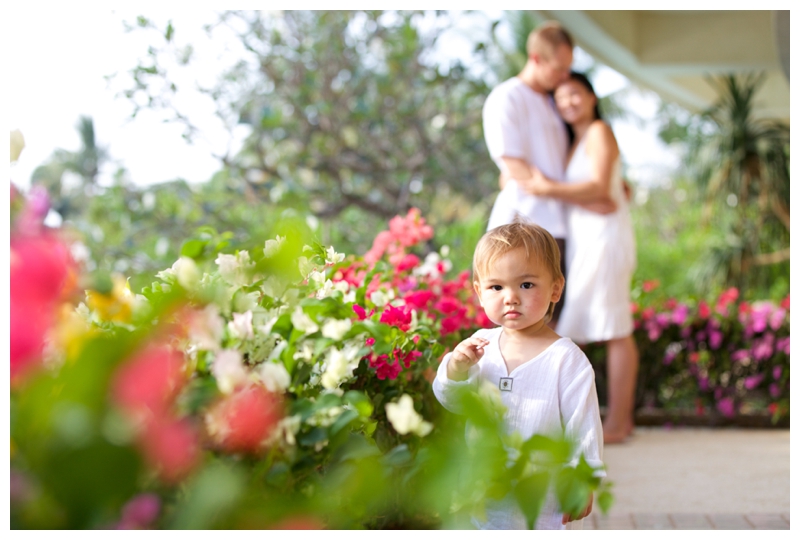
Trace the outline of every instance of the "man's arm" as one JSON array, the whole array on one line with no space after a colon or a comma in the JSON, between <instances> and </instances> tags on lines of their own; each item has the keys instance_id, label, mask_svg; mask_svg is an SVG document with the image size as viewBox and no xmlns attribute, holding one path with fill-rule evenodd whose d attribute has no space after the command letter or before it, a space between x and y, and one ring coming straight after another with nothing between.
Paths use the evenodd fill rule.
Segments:
<instances>
[{"instance_id":1,"label":"man's arm","mask_svg":"<svg viewBox=\"0 0 800 540\"><path fill-rule=\"evenodd\" d=\"M523 159L504 156L500 158L505 168L501 173L499 180L500 186L502 190L509 179L513 179L517 181L522 189L527 191L525 188L527 184L533 177L533 170L529 164Z\"/></svg>"}]
</instances>

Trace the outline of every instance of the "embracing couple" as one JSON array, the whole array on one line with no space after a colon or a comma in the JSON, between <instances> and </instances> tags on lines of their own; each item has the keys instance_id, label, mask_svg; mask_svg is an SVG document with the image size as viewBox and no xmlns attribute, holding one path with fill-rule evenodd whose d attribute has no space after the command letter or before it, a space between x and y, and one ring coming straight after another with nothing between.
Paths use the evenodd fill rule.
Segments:
<instances>
[{"instance_id":1,"label":"embracing couple","mask_svg":"<svg viewBox=\"0 0 800 540\"><path fill-rule=\"evenodd\" d=\"M526 65L518 75L498 85L488 96L483 109L484 134L490 155L500 169L500 191L491 213L488 230L518 220L532 222L545 228L558 242L567 279L551 323L559 335L570 338L577 343L605 342L607 349L608 404L603 424L603 437L606 444L622 442L633 431L633 413L638 354L632 335L633 323L630 311L630 283L635 264L635 246L617 142L610 127L600 117L597 97L586 76L571 71L573 43L569 34L558 23L548 22L538 27L528 36Z\"/></svg>"}]
</instances>

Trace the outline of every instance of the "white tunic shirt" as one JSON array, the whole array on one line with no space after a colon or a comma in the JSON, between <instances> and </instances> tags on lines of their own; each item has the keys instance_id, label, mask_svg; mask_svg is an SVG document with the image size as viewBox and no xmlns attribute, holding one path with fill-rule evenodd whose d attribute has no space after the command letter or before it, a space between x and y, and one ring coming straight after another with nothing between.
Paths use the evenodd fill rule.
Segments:
<instances>
[{"instance_id":1,"label":"white tunic shirt","mask_svg":"<svg viewBox=\"0 0 800 540\"><path fill-rule=\"evenodd\" d=\"M564 124L556 112L552 99L549 95L536 92L516 76L496 86L486 99L483 109L483 124L485 140L491 157L502 171L508 172L502 162L501 157L519 158L540 169L546 177L559 181L563 178L568 146L568 140ZM562 202L551 198L541 198L523 192L515 181L509 181L496 200L489 223L489 229L513 221L514 216L518 213L545 228L556 238L566 238L567 231Z\"/></svg>"},{"instance_id":2,"label":"white tunic shirt","mask_svg":"<svg viewBox=\"0 0 800 540\"><path fill-rule=\"evenodd\" d=\"M475 385L482 380L498 386L507 411L504 418L507 433L519 432L524 440L535 434L555 436L563 434L577 443L574 465L582 452L591 466L602 466L602 428L592 366L582 351L569 338L561 338L538 355L508 373L499 346L502 327L478 330L474 335L488 340L484 355L479 362L470 368L467 380L458 382L447 378L447 367L451 354L446 355L440 365L432 388L440 403L450 411L458 413L457 389L467 385ZM507 498L496 503L487 503L486 522L473 521L476 526L483 529L526 529L525 518L513 500ZM564 529L554 496L550 493L536 524L536 529Z\"/></svg>"}]
</instances>

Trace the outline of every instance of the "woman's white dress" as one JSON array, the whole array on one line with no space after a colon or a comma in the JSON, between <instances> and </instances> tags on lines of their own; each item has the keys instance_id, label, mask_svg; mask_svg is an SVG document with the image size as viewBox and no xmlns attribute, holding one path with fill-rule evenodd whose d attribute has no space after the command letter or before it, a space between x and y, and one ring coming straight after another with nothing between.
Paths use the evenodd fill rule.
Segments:
<instances>
[{"instance_id":1,"label":"woman's white dress","mask_svg":"<svg viewBox=\"0 0 800 540\"><path fill-rule=\"evenodd\" d=\"M613 169L611 180L611 196L617 205L617 209L614 213L602 215L575 205L567 205L567 216L568 238L566 244L567 283L564 304L556 329L557 333L579 343L598 342L630 335L633 331L633 322L630 307L630 293L631 279L636 263L635 240L627 202L623 188L621 170L621 161L618 157ZM591 178L590 159L585 150L585 138L579 142L567 167L565 182L584 182Z\"/></svg>"}]
</instances>

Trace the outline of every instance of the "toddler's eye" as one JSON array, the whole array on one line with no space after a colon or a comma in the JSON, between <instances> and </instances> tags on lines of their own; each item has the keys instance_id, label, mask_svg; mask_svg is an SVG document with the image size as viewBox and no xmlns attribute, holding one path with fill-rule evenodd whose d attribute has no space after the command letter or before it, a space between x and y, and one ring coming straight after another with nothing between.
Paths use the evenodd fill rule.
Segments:
<instances>
[{"instance_id":1,"label":"toddler's eye","mask_svg":"<svg viewBox=\"0 0 800 540\"><path fill-rule=\"evenodd\" d=\"M498 291L502 290L502 286L498 285L494 285L490 286L490 289L494 291Z\"/></svg>"},{"instance_id":2,"label":"toddler's eye","mask_svg":"<svg viewBox=\"0 0 800 540\"><path fill-rule=\"evenodd\" d=\"M526 289L530 289L534 287L534 284L530 282L525 282L521 284L521 288Z\"/></svg>"}]
</instances>

